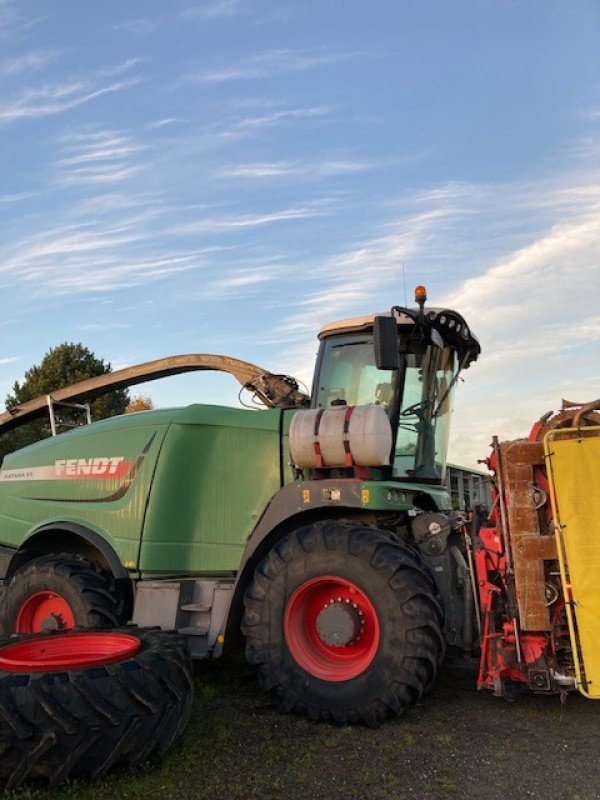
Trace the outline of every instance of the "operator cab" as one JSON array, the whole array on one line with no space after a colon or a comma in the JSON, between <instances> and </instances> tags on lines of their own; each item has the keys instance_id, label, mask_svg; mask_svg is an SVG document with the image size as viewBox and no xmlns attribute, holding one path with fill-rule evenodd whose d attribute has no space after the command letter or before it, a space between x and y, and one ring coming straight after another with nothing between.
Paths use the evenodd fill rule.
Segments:
<instances>
[{"instance_id":1,"label":"operator cab","mask_svg":"<svg viewBox=\"0 0 600 800\"><path fill-rule=\"evenodd\" d=\"M460 315L447 309L424 309L426 294L424 287L417 287L416 300L419 308L411 309L394 306L389 313L353 318L328 324L319 333L321 344L317 360L311 406L318 408L377 404L382 406L389 418L393 433L392 476L404 480L440 483L444 481L449 433L452 397L459 373L470 365L480 354L479 344Z\"/></svg>"}]
</instances>

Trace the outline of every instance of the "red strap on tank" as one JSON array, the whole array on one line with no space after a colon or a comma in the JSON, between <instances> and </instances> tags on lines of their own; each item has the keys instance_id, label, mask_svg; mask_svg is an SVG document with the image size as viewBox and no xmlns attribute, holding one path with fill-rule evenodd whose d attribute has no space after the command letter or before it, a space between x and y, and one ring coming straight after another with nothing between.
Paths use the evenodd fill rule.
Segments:
<instances>
[{"instance_id":1,"label":"red strap on tank","mask_svg":"<svg viewBox=\"0 0 600 800\"><path fill-rule=\"evenodd\" d=\"M343 429L344 439L345 461L345 467L352 467L354 463L350 448L349 435L348 437L350 420L355 407L356 406L348 406L345 413Z\"/></svg>"},{"instance_id":2,"label":"red strap on tank","mask_svg":"<svg viewBox=\"0 0 600 800\"><path fill-rule=\"evenodd\" d=\"M324 468L324 463L318 438L319 434L320 422L325 409L321 408L318 412L315 418L314 433L314 449L316 457L317 465L316 463L317 468Z\"/></svg>"}]
</instances>

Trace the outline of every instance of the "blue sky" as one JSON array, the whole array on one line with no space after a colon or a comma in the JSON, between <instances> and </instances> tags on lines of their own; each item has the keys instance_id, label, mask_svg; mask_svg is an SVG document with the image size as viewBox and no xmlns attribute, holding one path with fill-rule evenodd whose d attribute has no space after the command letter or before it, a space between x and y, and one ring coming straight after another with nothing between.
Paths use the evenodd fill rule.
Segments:
<instances>
[{"instance_id":1,"label":"blue sky","mask_svg":"<svg viewBox=\"0 0 600 800\"><path fill-rule=\"evenodd\" d=\"M211 352L232 355L310 381L318 328L327 321L404 302L404 268L409 302L414 284L426 283L432 305L452 304L465 315L482 342L483 354L457 392L451 458L468 464L485 455L491 435L522 436L532 420L566 398L584 401L600 396L600 179L600 8L595 0L454 0L302 1L250 0L61 2L0 0L0 276L3 303L0 318L0 398L52 345L79 340L117 367L178 353ZM198 375L160 381L143 388L158 405L236 401L237 387L229 377Z\"/></svg>"}]
</instances>

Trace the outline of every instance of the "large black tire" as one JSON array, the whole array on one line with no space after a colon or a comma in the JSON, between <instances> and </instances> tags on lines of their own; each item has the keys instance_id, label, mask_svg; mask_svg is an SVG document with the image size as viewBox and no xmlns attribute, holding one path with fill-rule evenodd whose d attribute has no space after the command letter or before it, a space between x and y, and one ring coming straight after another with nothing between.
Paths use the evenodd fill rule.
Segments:
<instances>
[{"instance_id":1,"label":"large black tire","mask_svg":"<svg viewBox=\"0 0 600 800\"><path fill-rule=\"evenodd\" d=\"M0 671L0 778L7 788L13 788L30 779L43 779L54 785L77 776L102 777L115 765L138 765L152 755L162 755L182 733L189 719L192 697L191 661L185 638L156 629L139 629L129 627L109 632L137 637L141 645L137 654L116 663L78 669L57 667L45 672L20 672ZM83 635L89 638L95 633L86 631L68 631L63 633L17 637L0 642L0 660L8 645L37 639L62 638Z\"/></svg>"},{"instance_id":2,"label":"large black tire","mask_svg":"<svg viewBox=\"0 0 600 800\"><path fill-rule=\"evenodd\" d=\"M51 554L38 557L26 563L13 574L4 587L1 598L0 636L8 636L16 632L23 633L47 631L72 627L99 628L113 627L123 623L123 600L118 593L113 578L94 564L80 557L69 554ZM55 602L47 601L45 606L41 605L43 598L56 595ZM37 609L39 613L33 614L37 600L32 598L41 599ZM44 609L55 609L54 615L48 611L44 620ZM71 616L73 625L65 619ZM26 624L32 622L35 615L36 624ZM19 618L22 624L16 625Z\"/></svg>"},{"instance_id":3,"label":"large black tire","mask_svg":"<svg viewBox=\"0 0 600 800\"><path fill-rule=\"evenodd\" d=\"M246 658L259 667L259 679L264 688L274 691L284 709L304 713L311 718L353 723L361 721L373 727L388 716L401 713L420 698L433 682L444 651L443 614L431 579L407 548L391 541L384 532L358 523L339 521L324 521L294 531L277 543L257 569L244 598L245 608L242 630L246 638ZM298 598L322 580L327 587L328 576L337 576L360 593L379 627L379 638L374 655L365 655L365 669L359 674L344 680L344 668L331 679L324 679L310 666L298 664L297 646L293 655L285 634L293 613L297 617ZM340 630L348 626L348 600L343 600L324 622L324 636L335 637L337 620L342 619ZM361 629L358 634L345 647L357 645Z\"/></svg>"}]
</instances>

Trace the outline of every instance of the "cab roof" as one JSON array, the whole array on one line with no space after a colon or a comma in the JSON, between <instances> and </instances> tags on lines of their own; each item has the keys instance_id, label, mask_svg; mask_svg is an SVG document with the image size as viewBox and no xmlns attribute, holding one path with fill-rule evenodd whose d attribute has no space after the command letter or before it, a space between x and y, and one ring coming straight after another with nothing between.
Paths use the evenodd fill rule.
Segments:
<instances>
[{"instance_id":1,"label":"cab roof","mask_svg":"<svg viewBox=\"0 0 600 800\"><path fill-rule=\"evenodd\" d=\"M391 316L391 311L377 312L369 314L330 322L325 324L319 332L318 337L321 339L331 335L340 333L366 331L373 327L375 317L380 316ZM395 316L399 325L415 325L414 320L405 314L396 312ZM436 315L443 309L435 307L427 307L426 313L434 312ZM419 310L415 308L415 312Z\"/></svg>"},{"instance_id":2,"label":"cab roof","mask_svg":"<svg viewBox=\"0 0 600 800\"><path fill-rule=\"evenodd\" d=\"M389 311L349 318L328 323L322 327L318 335L320 340L343 333L353 333L366 332L372 330L374 326L374 321L377 316L395 317L398 326L407 328L418 326L421 331L427 331L429 335L439 334L444 342L458 351L464 369L479 357L481 350L479 343L462 316L453 310L436 307L426 307L420 317L420 309L395 307Z\"/></svg>"}]
</instances>

